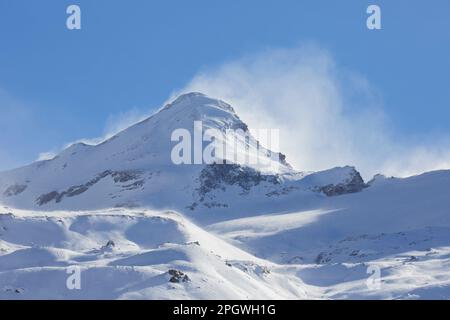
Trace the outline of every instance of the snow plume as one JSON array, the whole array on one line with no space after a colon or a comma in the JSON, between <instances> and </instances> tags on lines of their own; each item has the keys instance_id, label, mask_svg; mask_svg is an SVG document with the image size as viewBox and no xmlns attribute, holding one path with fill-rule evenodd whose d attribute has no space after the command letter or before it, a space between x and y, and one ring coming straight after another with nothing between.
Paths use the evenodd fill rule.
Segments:
<instances>
[{"instance_id":1,"label":"snow plume","mask_svg":"<svg viewBox=\"0 0 450 320\"><path fill-rule=\"evenodd\" d=\"M110 115L107 120L101 136L93 138L83 138L67 143L61 148L54 150L40 153L38 156L37 161L49 160L54 158L60 152L74 144L79 143L83 143L89 145L96 145L101 143L109 139L121 131L145 119L151 115L151 113L135 107L127 111L118 114Z\"/></svg>"},{"instance_id":2,"label":"snow plume","mask_svg":"<svg viewBox=\"0 0 450 320\"><path fill-rule=\"evenodd\" d=\"M49 152L45 152L39 153L37 160L38 161L43 161L50 160L56 157L57 156L57 152L51 151L47 151Z\"/></svg>"},{"instance_id":3,"label":"snow plume","mask_svg":"<svg viewBox=\"0 0 450 320\"><path fill-rule=\"evenodd\" d=\"M152 114L147 111L145 112L135 107L130 110L113 115L110 115L107 120L102 136L94 138L82 139L70 143L65 146L66 148L75 143L84 143L90 145L96 145L101 143L109 139L121 131L145 119Z\"/></svg>"},{"instance_id":4,"label":"snow plume","mask_svg":"<svg viewBox=\"0 0 450 320\"><path fill-rule=\"evenodd\" d=\"M312 44L292 49L275 49L248 56L199 73L191 81L185 88L177 92L174 96L185 92L196 91L225 100L235 108L239 116L252 128L273 128L280 129L281 140L280 148L287 156L287 160L299 170L314 171L342 165L354 165L360 170L366 179L379 172L389 175L405 176L442 168L450 168L450 149L450 143L428 144L422 139L411 141L394 132L393 127L385 115L380 95L363 76L339 66L328 52Z\"/></svg>"}]
</instances>

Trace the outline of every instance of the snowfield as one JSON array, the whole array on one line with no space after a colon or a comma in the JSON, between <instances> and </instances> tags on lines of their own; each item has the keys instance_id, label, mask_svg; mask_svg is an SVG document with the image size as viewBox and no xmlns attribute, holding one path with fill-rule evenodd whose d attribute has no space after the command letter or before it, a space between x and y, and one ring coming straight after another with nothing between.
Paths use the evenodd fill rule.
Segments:
<instances>
[{"instance_id":1,"label":"snowfield","mask_svg":"<svg viewBox=\"0 0 450 320\"><path fill-rule=\"evenodd\" d=\"M58 212L47 214L20 211L15 214L2 214L0 221L1 236L0 249L0 298L5 299L86 299L273 299L307 297L303 284L294 272L285 272L284 267L256 257L203 230L176 213L133 210L109 210L98 212ZM81 271L81 290L69 290L66 285L68 275L66 271L68 266L78 266ZM173 275L175 269L181 275L179 279Z\"/></svg>"},{"instance_id":2,"label":"snowfield","mask_svg":"<svg viewBox=\"0 0 450 320\"><path fill-rule=\"evenodd\" d=\"M438 171L403 179L378 176L366 184L354 167L335 168L320 172L299 172L292 168L281 153L276 161L269 149L263 149L263 160L271 162L270 166L228 164L174 165L170 157L172 148L171 133L179 127L194 131L193 121L202 121L205 128L221 130L232 128L248 129L227 103L198 93L184 94L151 117L121 132L97 146L74 144L52 160L38 162L0 174L0 299L450 299L450 171ZM236 149L241 152L258 144L255 138L248 141L240 139ZM80 273L80 289L68 286L74 270Z\"/></svg>"}]
</instances>

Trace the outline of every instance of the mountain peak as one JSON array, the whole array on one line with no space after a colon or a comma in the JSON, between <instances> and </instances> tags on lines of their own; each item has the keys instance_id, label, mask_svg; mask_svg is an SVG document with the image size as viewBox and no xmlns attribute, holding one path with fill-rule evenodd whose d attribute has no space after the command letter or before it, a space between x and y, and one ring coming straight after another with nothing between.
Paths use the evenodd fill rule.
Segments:
<instances>
[{"instance_id":1,"label":"mountain peak","mask_svg":"<svg viewBox=\"0 0 450 320\"><path fill-rule=\"evenodd\" d=\"M361 191L365 185L356 170L350 167L336 169L306 176L297 172L287 163L283 154L271 151L271 146L259 142L263 135L253 136L247 126L238 116L230 105L219 99L209 97L203 93L191 92L179 96L151 117L129 127L100 144L92 146L81 143L74 144L62 152L51 161L37 163L0 175L0 202L22 208L48 207L77 209L149 205L158 208L167 207L168 202L177 210L204 208L227 208L230 204L226 198L244 196L250 194L267 198L299 192L321 192L330 196ZM211 162L211 148L215 148L213 158ZM271 135L267 141L273 142ZM172 200L175 193L177 200Z\"/></svg>"},{"instance_id":2,"label":"mountain peak","mask_svg":"<svg viewBox=\"0 0 450 320\"><path fill-rule=\"evenodd\" d=\"M204 98L208 98L208 96L207 95L200 92L189 92L182 94L177 97L174 101L186 99Z\"/></svg>"},{"instance_id":3,"label":"mountain peak","mask_svg":"<svg viewBox=\"0 0 450 320\"><path fill-rule=\"evenodd\" d=\"M212 98L202 93L198 92L188 92L180 95L171 102L164 106L161 110L162 111L175 108L186 109L190 108L200 110L206 107L212 107L219 108L228 112L235 114L234 109L228 104L220 99Z\"/></svg>"}]
</instances>

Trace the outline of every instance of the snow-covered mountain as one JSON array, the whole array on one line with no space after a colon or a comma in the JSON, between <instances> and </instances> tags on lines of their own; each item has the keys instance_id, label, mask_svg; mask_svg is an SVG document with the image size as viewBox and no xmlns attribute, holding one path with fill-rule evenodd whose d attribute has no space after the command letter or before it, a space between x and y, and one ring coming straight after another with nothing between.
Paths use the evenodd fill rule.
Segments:
<instances>
[{"instance_id":1,"label":"snow-covered mountain","mask_svg":"<svg viewBox=\"0 0 450 320\"><path fill-rule=\"evenodd\" d=\"M304 298L450 298L450 210L450 171L433 172L404 179L377 176L366 184L354 167L342 167L314 173L300 172L291 167L284 155L266 149L227 103L198 93L190 93L181 96L149 118L123 131L99 145L74 144L52 160L38 162L0 174L0 298L150 298L154 299L185 298L293 299ZM215 138L228 148L233 142L237 155L248 154L254 160L241 164L225 153L216 155L213 163L175 164L172 157L175 144L173 134L178 129L186 129L195 141L197 132L234 130L234 140L228 134ZM81 290L69 290L66 285L68 267L75 265L81 268ZM368 284L376 275L375 285ZM192 145L192 159L196 151Z\"/></svg>"},{"instance_id":2,"label":"snow-covered mountain","mask_svg":"<svg viewBox=\"0 0 450 320\"><path fill-rule=\"evenodd\" d=\"M117 207L132 207L146 205L156 208L166 208L177 209L220 206L233 206L236 194L255 192L259 198L261 193L270 194L281 192L287 188L320 188L332 184L344 183L354 175L360 180L359 174L351 168L338 168L323 174L316 174L303 181L305 174L295 172L284 159L284 155L273 153L260 145L259 154L253 153L254 157L265 158L260 161L248 161L245 166L239 165L226 154L221 155L221 160L227 160L229 164L173 164L172 152L177 143L173 141L172 136L177 129L186 129L194 140L195 130L194 122L202 122L202 132L213 129L223 132L228 129L239 129L248 133L249 139L230 139L229 135L223 138L226 145L237 140L236 154L242 154L247 150L256 150L259 141L248 132L247 125L240 120L231 106L222 101L210 98L200 93L189 93L181 96L149 118L121 132L99 145L93 146L80 143L72 145L52 160L37 162L25 167L0 174L0 202L18 208L46 210L63 209L93 209ZM219 199L221 195L214 194L225 187L229 187L225 195L229 197L232 192L232 201ZM191 143L191 153L195 154L195 146Z\"/></svg>"}]
</instances>

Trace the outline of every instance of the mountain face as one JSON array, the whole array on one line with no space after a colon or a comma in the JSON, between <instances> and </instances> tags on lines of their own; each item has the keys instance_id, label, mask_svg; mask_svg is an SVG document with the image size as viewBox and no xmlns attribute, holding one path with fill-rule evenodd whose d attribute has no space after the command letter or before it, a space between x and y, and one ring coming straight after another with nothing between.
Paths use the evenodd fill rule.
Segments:
<instances>
[{"instance_id":1,"label":"mountain face","mask_svg":"<svg viewBox=\"0 0 450 320\"><path fill-rule=\"evenodd\" d=\"M194 210L199 207L230 207L234 202L220 200L224 189L231 189L224 193L248 194L253 192L274 195L289 190L308 190L333 195L360 191L365 185L357 172L350 168L334 169L333 174L325 173L329 180L320 177L320 172L305 180L305 174L295 172L285 160L284 155L267 150L250 133L246 124L241 121L231 106L222 101L210 98L200 93L189 93L181 96L149 118L119 133L101 144L93 146L80 143L72 145L52 160L38 162L28 166L0 174L0 202L19 208L46 210L53 209L92 209L149 205L156 208L169 207L180 210L187 208ZM193 145L210 129L224 134L228 129L232 134L216 137L214 143L229 146L236 141L234 154L243 154L247 151L255 159L241 164L225 152L217 156L213 163L190 163L175 164L173 160L174 149L179 141L172 138L180 128L189 134L188 160L193 161L199 148L201 157L207 143L200 141L200 145ZM248 138L234 134L238 129ZM314 183L305 183L306 180L315 181Z\"/></svg>"},{"instance_id":2,"label":"mountain face","mask_svg":"<svg viewBox=\"0 0 450 320\"><path fill-rule=\"evenodd\" d=\"M230 105L199 93L192 93L181 96L152 116L98 145L74 144L52 160L38 162L0 174L0 299L316 299L450 299L450 197L450 171L437 171L403 179L378 176L366 184L354 167L342 167L313 173L299 172L290 166L284 155L275 152L252 134ZM67 289L68 268L80 269L80 288ZM211 142L235 151L234 155L219 151L204 161Z\"/></svg>"}]
</instances>

